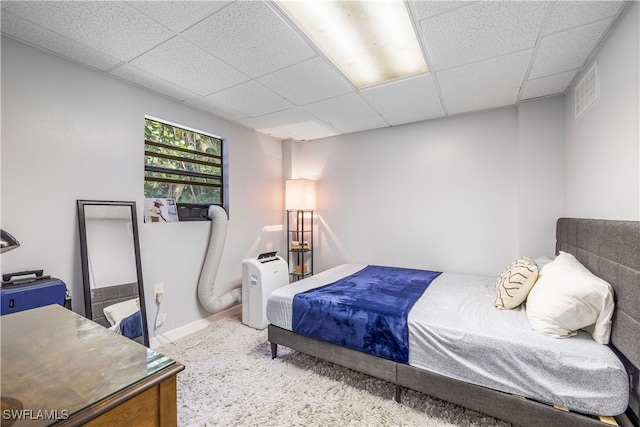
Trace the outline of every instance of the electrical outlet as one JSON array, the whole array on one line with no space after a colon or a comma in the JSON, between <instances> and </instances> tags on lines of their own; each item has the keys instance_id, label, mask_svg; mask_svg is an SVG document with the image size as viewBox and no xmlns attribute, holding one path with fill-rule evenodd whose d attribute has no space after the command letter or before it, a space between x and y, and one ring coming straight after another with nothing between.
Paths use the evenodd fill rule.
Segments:
<instances>
[{"instance_id":1,"label":"electrical outlet","mask_svg":"<svg viewBox=\"0 0 640 427\"><path fill-rule=\"evenodd\" d=\"M161 313L159 314L158 315L156 324L156 328L158 328L162 326L166 320L167 314L165 313Z\"/></svg>"},{"instance_id":2,"label":"electrical outlet","mask_svg":"<svg viewBox=\"0 0 640 427\"><path fill-rule=\"evenodd\" d=\"M154 285L154 299L159 302L160 302L164 293L164 287L163 283L158 283Z\"/></svg>"}]
</instances>

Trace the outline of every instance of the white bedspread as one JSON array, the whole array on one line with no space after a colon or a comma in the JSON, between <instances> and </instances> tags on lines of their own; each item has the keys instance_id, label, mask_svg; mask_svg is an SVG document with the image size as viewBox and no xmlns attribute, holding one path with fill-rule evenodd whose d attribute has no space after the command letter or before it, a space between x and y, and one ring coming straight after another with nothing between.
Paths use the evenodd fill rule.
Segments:
<instances>
[{"instance_id":1,"label":"white bedspread","mask_svg":"<svg viewBox=\"0 0 640 427\"><path fill-rule=\"evenodd\" d=\"M628 391L627 374L621 362L608 347L597 343L585 331L569 339L557 339L537 334L530 329L523 306L513 310L496 310L493 304L495 278L467 276L444 273L435 279L414 306L409 315L409 364L413 366L470 383L501 391L525 396L545 403L563 406L575 411L595 415L617 415L625 411L628 405ZM270 324L292 331L292 307L295 294L328 284L359 271L367 265L345 264L273 291L267 303L267 317Z\"/></svg>"},{"instance_id":2,"label":"white bedspread","mask_svg":"<svg viewBox=\"0 0 640 427\"><path fill-rule=\"evenodd\" d=\"M581 331L573 338L559 339L541 335L530 329L524 307L508 310L496 310L493 304L495 278L467 276L444 273L433 282L425 293L415 304L409 315L409 364L413 366L467 382L506 392L525 396L544 403L566 407L574 411L595 415L617 415L625 411L628 405L628 386L626 372L621 362L607 346L596 343L588 333Z\"/></svg>"}]
</instances>

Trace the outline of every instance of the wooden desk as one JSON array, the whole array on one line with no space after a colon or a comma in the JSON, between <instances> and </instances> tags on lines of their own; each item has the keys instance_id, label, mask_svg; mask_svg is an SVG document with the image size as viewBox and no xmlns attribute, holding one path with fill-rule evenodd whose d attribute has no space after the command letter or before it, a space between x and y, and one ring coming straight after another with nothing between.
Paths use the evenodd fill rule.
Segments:
<instances>
[{"instance_id":1,"label":"wooden desk","mask_svg":"<svg viewBox=\"0 0 640 427\"><path fill-rule=\"evenodd\" d=\"M2 410L0 417L2 427L11 425L18 427L51 425L62 426L88 425L93 426L177 426L176 375L184 366L165 356L111 331L58 305L51 305L0 317L1 343L1 380Z\"/></svg>"}]
</instances>

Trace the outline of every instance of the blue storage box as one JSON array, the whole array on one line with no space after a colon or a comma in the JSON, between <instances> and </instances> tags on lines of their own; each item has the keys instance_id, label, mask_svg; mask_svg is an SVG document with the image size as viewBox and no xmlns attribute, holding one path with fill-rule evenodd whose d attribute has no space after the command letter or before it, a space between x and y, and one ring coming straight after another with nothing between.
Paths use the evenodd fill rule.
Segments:
<instances>
[{"instance_id":1,"label":"blue storage box","mask_svg":"<svg viewBox=\"0 0 640 427\"><path fill-rule=\"evenodd\" d=\"M67 289L65 283L58 279L42 275L42 270L23 272L3 275L2 287L0 291L1 296L0 315L8 314L22 311L51 304L58 304L70 308L70 300L67 295ZM17 276L31 275L35 273L35 277L11 281L11 278Z\"/></svg>"}]
</instances>

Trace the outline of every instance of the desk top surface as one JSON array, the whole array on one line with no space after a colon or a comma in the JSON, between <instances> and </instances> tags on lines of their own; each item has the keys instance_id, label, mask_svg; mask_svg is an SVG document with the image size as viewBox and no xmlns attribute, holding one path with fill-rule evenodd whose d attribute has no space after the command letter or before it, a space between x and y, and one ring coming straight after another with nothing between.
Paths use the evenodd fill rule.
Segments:
<instances>
[{"instance_id":1,"label":"desk top surface","mask_svg":"<svg viewBox=\"0 0 640 427\"><path fill-rule=\"evenodd\" d=\"M58 305L50 305L0 317L1 343L1 377L2 411L0 418L3 427L10 424L7 410L15 409L21 411L15 427L49 425L57 420L64 419L150 376L175 363L172 359L103 327Z\"/></svg>"}]
</instances>

